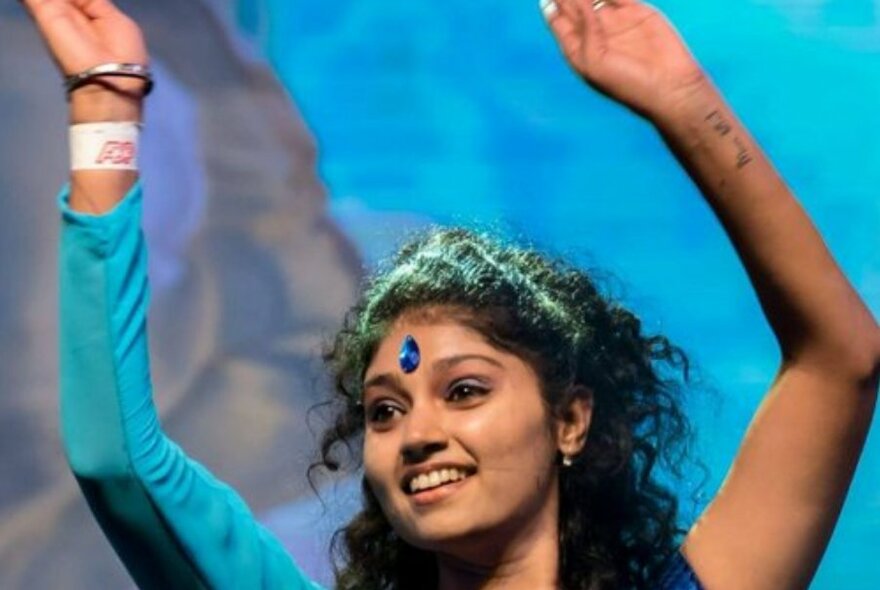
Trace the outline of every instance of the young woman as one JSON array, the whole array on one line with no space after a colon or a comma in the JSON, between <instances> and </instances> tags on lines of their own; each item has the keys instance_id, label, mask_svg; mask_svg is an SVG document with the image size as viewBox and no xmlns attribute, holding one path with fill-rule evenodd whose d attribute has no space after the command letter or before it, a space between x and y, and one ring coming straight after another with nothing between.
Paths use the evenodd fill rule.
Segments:
<instances>
[{"instance_id":1,"label":"young woman","mask_svg":"<svg viewBox=\"0 0 880 590\"><path fill-rule=\"evenodd\" d=\"M700 188L739 252L778 341L782 359L777 377L753 421L722 489L680 544L674 495L656 481L655 464L676 460L688 428L679 407L678 386L666 369L687 366L682 354L662 336L643 334L635 316L601 295L586 273L537 253L500 244L464 230L436 231L402 248L392 265L369 282L327 356L342 404L337 422L324 438L324 463L333 468L335 442L357 441L363 452L365 509L343 530L344 558L336 577L339 588L567 588L806 588L834 527L871 421L880 367L880 330L836 265L803 210L662 15L637 0L556 0L541 7L570 65L587 83L652 122ZM25 0L69 84L74 169L69 190L62 193L62 427L68 459L93 511L135 580L143 587L314 588L270 534L257 524L240 498L181 452L162 432L150 397L145 321L147 293L143 240L139 228L141 194L133 158L145 87L147 54L139 29L107 0Z\"/></svg>"}]
</instances>

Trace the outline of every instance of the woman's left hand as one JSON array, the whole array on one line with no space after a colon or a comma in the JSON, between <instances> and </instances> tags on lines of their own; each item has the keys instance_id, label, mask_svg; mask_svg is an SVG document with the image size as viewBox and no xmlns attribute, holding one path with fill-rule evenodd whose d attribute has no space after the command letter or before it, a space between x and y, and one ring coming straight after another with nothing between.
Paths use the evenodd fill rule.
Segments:
<instances>
[{"instance_id":1,"label":"woman's left hand","mask_svg":"<svg viewBox=\"0 0 880 590\"><path fill-rule=\"evenodd\" d=\"M657 9L637 0L543 0L541 6L550 26L570 66L595 89L655 122L672 114L678 106L695 92L710 85L703 71L673 27Z\"/></svg>"}]
</instances>

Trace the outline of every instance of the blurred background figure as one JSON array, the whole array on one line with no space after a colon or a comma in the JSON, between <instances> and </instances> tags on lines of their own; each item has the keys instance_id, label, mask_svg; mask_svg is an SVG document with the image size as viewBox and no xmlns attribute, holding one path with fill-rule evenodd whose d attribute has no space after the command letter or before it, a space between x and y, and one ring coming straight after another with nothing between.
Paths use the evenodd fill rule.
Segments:
<instances>
[{"instance_id":1,"label":"blurred background figure","mask_svg":"<svg viewBox=\"0 0 880 590\"><path fill-rule=\"evenodd\" d=\"M314 142L267 65L230 29L229 6L179 0L126 5L146 27L160 79L148 110L144 160L151 198L144 217L151 244L151 274L155 283L152 328L157 397L169 430L194 452L212 457L206 462L241 488L259 511L310 493L304 473L312 457L313 439L305 422L305 409L318 402L320 368L315 360L325 334L334 330L353 296L360 266L357 253L326 215L326 195L316 176ZM20 6L4 6L0 26L2 42L0 112L4 113L0 194L10 213L1 220L4 245L2 256L2 389L0 393L0 523L0 588L122 588L131 583L92 519L58 451L56 287L57 215L53 201L66 167L65 113L57 75Z\"/></svg>"},{"instance_id":2,"label":"blurred background figure","mask_svg":"<svg viewBox=\"0 0 880 590\"><path fill-rule=\"evenodd\" d=\"M534 3L484 2L403 3L396 0L317 2L298 0L156 0L119 2L145 29L160 80L148 103L143 164L154 301L151 320L155 391L170 435L245 496L313 575L325 570L323 540L357 491L350 482L337 489L324 515L304 476L315 449L305 412L324 392L319 352L353 298L361 270L387 254L405 231L433 223L489 223L592 266L613 269L636 311L695 355L705 386L691 410L702 433L699 453L710 469L703 496L710 499L776 366L775 345L733 252L698 195L645 123L583 88L562 63ZM53 196L67 176L66 120L60 82L21 6L6 3L0 13L0 230L0 588L125 588L131 583L90 515L62 458L57 432L56 263L58 216ZM875 1L755 0L734 5L705 5L669 0L661 5L778 166L819 226L843 269L876 315L880 309L880 165L880 58L880 3ZM813 587L866 589L880 586L880 567L870 560L880 549L880 444L874 434L863 457L844 512Z\"/></svg>"}]
</instances>

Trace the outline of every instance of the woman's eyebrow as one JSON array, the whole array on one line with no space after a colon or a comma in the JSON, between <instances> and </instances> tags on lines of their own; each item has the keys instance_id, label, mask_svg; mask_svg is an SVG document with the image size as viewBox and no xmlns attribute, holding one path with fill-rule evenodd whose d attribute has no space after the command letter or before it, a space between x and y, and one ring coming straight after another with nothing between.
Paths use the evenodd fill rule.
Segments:
<instances>
[{"instance_id":1,"label":"woman's eyebrow","mask_svg":"<svg viewBox=\"0 0 880 590\"><path fill-rule=\"evenodd\" d=\"M500 368L504 368L500 361L488 356L474 353L470 354L465 354L448 357L435 361L431 367L435 370L447 370L460 363L469 360L481 360Z\"/></svg>"},{"instance_id":2,"label":"woman's eyebrow","mask_svg":"<svg viewBox=\"0 0 880 590\"><path fill-rule=\"evenodd\" d=\"M456 355L440 359L436 361L432 364L432 369L436 371L447 370L460 363L469 360L481 360L500 368L504 368L502 364L497 360L491 357L484 355L473 353L469 354ZM409 394L397 374L389 373L384 373L371 377L364 382L363 387L364 391L372 387L387 387L404 396L409 397Z\"/></svg>"},{"instance_id":3,"label":"woman's eyebrow","mask_svg":"<svg viewBox=\"0 0 880 590\"><path fill-rule=\"evenodd\" d=\"M364 392L371 387L386 387L393 390L396 393L405 397L409 398L409 393L403 385L400 379L397 375L389 373L383 373L370 378L364 382L363 387Z\"/></svg>"}]
</instances>

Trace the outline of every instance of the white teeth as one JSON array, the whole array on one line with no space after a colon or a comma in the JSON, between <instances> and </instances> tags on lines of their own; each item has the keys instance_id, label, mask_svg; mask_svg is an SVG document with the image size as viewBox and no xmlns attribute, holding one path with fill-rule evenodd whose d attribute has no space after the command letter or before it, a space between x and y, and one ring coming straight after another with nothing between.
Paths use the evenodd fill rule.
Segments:
<instances>
[{"instance_id":1,"label":"white teeth","mask_svg":"<svg viewBox=\"0 0 880 590\"><path fill-rule=\"evenodd\" d=\"M460 480L466 477L465 473L455 468L445 468L436 470L413 477L409 484L409 489L411 493L437 487L443 484Z\"/></svg>"}]
</instances>

